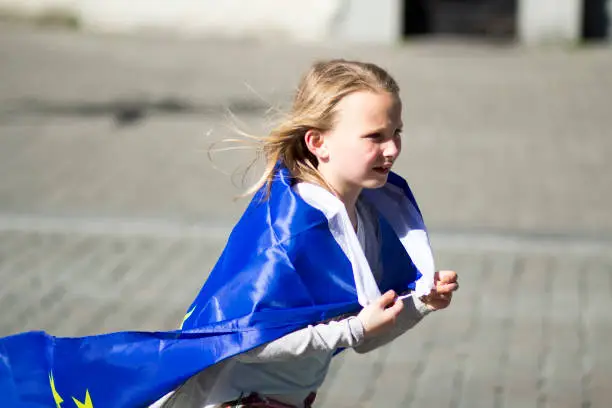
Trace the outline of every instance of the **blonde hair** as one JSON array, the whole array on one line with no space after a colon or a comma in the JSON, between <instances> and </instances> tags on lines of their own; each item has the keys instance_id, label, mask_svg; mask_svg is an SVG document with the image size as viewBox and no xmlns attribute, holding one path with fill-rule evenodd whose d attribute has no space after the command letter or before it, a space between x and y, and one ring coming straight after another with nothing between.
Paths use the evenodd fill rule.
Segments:
<instances>
[{"instance_id":1,"label":"blonde hair","mask_svg":"<svg viewBox=\"0 0 612 408\"><path fill-rule=\"evenodd\" d=\"M296 181L312 182L332 190L317 169L318 163L317 159L308 149L305 142L305 133L312 129L324 132L333 128L337 104L346 96L357 91L388 92L395 95L399 95L399 88L395 80L382 68L372 63L336 59L314 63L301 80L293 101L292 107L284 121L274 129L262 140L261 153L265 160L265 169L258 181L245 194L253 193L267 186L268 193L279 163L285 166Z\"/></svg>"}]
</instances>

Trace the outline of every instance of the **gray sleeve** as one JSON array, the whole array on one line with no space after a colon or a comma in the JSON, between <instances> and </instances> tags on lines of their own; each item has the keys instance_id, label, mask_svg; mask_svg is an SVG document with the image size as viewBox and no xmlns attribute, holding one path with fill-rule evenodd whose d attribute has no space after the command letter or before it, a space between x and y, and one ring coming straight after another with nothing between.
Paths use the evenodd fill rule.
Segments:
<instances>
[{"instance_id":1,"label":"gray sleeve","mask_svg":"<svg viewBox=\"0 0 612 408\"><path fill-rule=\"evenodd\" d=\"M312 325L265 344L235 357L239 361L245 363L255 363L290 360L323 351L331 352L338 348L349 347L354 347L363 341L364 335L362 323L355 315L341 320Z\"/></svg>"},{"instance_id":2,"label":"gray sleeve","mask_svg":"<svg viewBox=\"0 0 612 408\"><path fill-rule=\"evenodd\" d=\"M411 296L403 300L404 304L404 308L398 316L394 327L389 331L373 337L366 339L354 348L357 353L366 353L386 344L398 337L413 327L426 315L432 311L431 309L420 300Z\"/></svg>"}]
</instances>

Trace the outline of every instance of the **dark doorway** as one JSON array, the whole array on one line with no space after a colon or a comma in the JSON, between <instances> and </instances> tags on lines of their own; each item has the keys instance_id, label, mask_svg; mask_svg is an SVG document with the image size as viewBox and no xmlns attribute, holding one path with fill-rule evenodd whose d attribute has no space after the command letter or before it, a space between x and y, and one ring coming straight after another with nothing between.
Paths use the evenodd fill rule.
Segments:
<instances>
[{"instance_id":1,"label":"dark doorway","mask_svg":"<svg viewBox=\"0 0 612 408\"><path fill-rule=\"evenodd\" d=\"M432 17L431 1L425 0L403 0L403 36L406 37L417 35L432 34Z\"/></svg>"},{"instance_id":2,"label":"dark doorway","mask_svg":"<svg viewBox=\"0 0 612 408\"><path fill-rule=\"evenodd\" d=\"M582 31L582 38L586 40L606 40L610 34L609 32L610 16L608 15L607 4L608 0L584 0L583 8Z\"/></svg>"},{"instance_id":3,"label":"dark doorway","mask_svg":"<svg viewBox=\"0 0 612 408\"><path fill-rule=\"evenodd\" d=\"M404 0L403 27L403 34L407 37L415 35L432 34L486 37L493 38L514 39L516 34L517 0Z\"/></svg>"}]
</instances>

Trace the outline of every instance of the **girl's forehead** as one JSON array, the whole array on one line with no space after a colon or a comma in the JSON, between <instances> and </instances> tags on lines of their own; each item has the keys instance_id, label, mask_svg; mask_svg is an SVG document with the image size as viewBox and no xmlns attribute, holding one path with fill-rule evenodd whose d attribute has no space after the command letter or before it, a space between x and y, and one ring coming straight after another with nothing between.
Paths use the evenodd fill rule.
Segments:
<instances>
[{"instance_id":1,"label":"girl's forehead","mask_svg":"<svg viewBox=\"0 0 612 408\"><path fill-rule=\"evenodd\" d=\"M401 117L402 105L399 96L387 92L377 93L366 91L360 91L348 95L341 100L337 106L337 125L347 124L369 126L387 127L388 126L398 126L401 122Z\"/></svg>"}]
</instances>

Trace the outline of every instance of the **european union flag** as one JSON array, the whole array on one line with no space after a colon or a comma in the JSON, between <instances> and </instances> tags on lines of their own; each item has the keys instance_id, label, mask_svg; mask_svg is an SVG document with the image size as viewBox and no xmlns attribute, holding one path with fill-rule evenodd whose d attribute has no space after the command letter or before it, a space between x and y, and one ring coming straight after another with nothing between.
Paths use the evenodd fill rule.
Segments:
<instances>
[{"instance_id":1,"label":"european union flag","mask_svg":"<svg viewBox=\"0 0 612 408\"><path fill-rule=\"evenodd\" d=\"M0 394L3 407L114 408L147 406L209 366L305 327L347 313L354 313L388 289L393 289L399 293L412 289L417 296L428 293L433 284L433 259L420 212L408 185L401 177L391 173L387 185L379 189L363 191L363 196L379 213L383 280L377 286L360 250L355 247L356 237L343 207L321 188L302 184L295 185L287 170L279 168L268 198L264 190L257 193L233 230L222 254L196 299L189 308L181 330L169 332L122 332L75 338L54 337L44 332L21 333L0 339Z\"/></svg>"}]
</instances>

